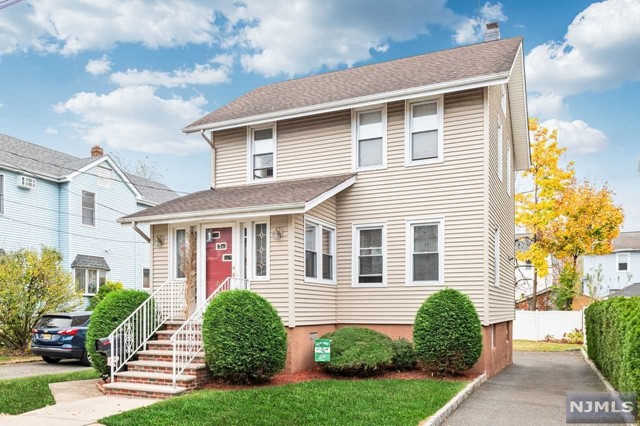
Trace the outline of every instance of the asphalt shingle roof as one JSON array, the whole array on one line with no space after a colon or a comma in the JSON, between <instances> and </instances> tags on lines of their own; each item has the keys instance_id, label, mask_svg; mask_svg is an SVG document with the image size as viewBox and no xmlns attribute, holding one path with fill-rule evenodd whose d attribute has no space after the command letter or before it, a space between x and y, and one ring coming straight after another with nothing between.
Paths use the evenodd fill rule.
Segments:
<instances>
[{"instance_id":1,"label":"asphalt shingle roof","mask_svg":"<svg viewBox=\"0 0 640 426\"><path fill-rule=\"evenodd\" d=\"M134 220L139 218L171 214L210 212L221 211L230 209L247 208L265 209L270 207L293 204L302 204L312 200L332 189L355 175L349 174L315 178L290 180L264 184L245 185L200 191L187 195L124 217L122 221Z\"/></svg>"},{"instance_id":2,"label":"asphalt shingle roof","mask_svg":"<svg viewBox=\"0 0 640 426\"><path fill-rule=\"evenodd\" d=\"M110 269L108 264L103 257L78 254L75 258L71 265L71 268L99 269L109 271Z\"/></svg>"},{"instance_id":3,"label":"asphalt shingle roof","mask_svg":"<svg viewBox=\"0 0 640 426\"><path fill-rule=\"evenodd\" d=\"M637 232L621 232L618 237L613 240L614 250L618 251L627 250L640 250L640 232L636 231Z\"/></svg>"},{"instance_id":4,"label":"asphalt shingle roof","mask_svg":"<svg viewBox=\"0 0 640 426\"><path fill-rule=\"evenodd\" d=\"M518 37L465 46L391 61L373 64L275 83L257 88L221 107L191 124L187 128L293 109L306 107L371 95L496 74L510 71L522 40Z\"/></svg>"},{"instance_id":5,"label":"asphalt shingle roof","mask_svg":"<svg viewBox=\"0 0 640 426\"><path fill-rule=\"evenodd\" d=\"M0 169L3 165L11 168L32 173L38 177L38 175L56 179L61 179L95 161L98 158L80 158L15 138L4 134L0 134ZM129 179L147 201L159 204L179 196L164 184L127 173Z\"/></svg>"}]
</instances>

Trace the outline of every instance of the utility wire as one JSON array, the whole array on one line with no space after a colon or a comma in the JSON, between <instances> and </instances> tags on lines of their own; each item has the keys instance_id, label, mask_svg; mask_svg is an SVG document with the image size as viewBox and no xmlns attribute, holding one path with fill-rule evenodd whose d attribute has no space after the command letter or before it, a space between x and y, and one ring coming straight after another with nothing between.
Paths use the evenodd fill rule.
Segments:
<instances>
[{"instance_id":1,"label":"utility wire","mask_svg":"<svg viewBox=\"0 0 640 426\"><path fill-rule=\"evenodd\" d=\"M76 217L83 218L83 215L69 212L58 209L44 207L36 205L21 202L9 199L5 199L4 201L10 203L43 210L48 211L54 212L59 214L63 214ZM115 220L104 219L97 217L93 218L97 221L114 224L118 222Z\"/></svg>"},{"instance_id":2,"label":"utility wire","mask_svg":"<svg viewBox=\"0 0 640 426\"><path fill-rule=\"evenodd\" d=\"M4 0L0 1L0 10L1 10L8 7L18 3L22 1L23 0Z\"/></svg>"}]
</instances>

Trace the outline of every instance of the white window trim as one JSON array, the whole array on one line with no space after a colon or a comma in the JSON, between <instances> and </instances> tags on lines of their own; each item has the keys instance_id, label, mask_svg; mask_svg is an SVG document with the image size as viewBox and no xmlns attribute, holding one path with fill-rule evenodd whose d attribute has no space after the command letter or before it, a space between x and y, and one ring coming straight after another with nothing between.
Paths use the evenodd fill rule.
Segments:
<instances>
[{"instance_id":1,"label":"white window trim","mask_svg":"<svg viewBox=\"0 0 640 426\"><path fill-rule=\"evenodd\" d=\"M508 143L506 152L507 158L507 168L506 185L506 189L508 194L511 195L512 183L513 176L512 167L512 156L511 147L510 143Z\"/></svg>"},{"instance_id":2,"label":"white window trim","mask_svg":"<svg viewBox=\"0 0 640 426\"><path fill-rule=\"evenodd\" d=\"M247 182L252 184L269 183L277 180L277 122L252 126L247 126ZM256 130L260 130L269 129L270 127L273 131L273 177L264 179L255 179L253 171L253 153L252 146L253 132Z\"/></svg>"},{"instance_id":3,"label":"white window trim","mask_svg":"<svg viewBox=\"0 0 640 426\"><path fill-rule=\"evenodd\" d=\"M506 118L507 112L507 107L508 97L506 84L502 84L501 86L500 84L500 93L501 109L503 113L503 114Z\"/></svg>"},{"instance_id":4,"label":"white window trim","mask_svg":"<svg viewBox=\"0 0 640 426\"><path fill-rule=\"evenodd\" d=\"M175 280L186 280L186 278L177 278L176 259L176 240L175 235L178 230L185 230L185 237L190 225L179 224L181 225L170 226L169 231L169 254L168 258L169 262L169 278Z\"/></svg>"},{"instance_id":5,"label":"white window trim","mask_svg":"<svg viewBox=\"0 0 640 426\"><path fill-rule=\"evenodd\" d=\"M5 213L5 209L6 191L5 193L6 184L5 186L6 177L4 174L0 173L0 177L2 177L1 181L0 190L0 216L3 216Z\"/></svg>"},{"instance_id":6,"label":"white window trim","mask_svg":"<svg viewBox=\"0 0 640 426\"><path fill-rule=\"evenodd\" d=\"M494 228L494 242L493 246L494 258L494 275L493 286L500 287L500 276L501 270L500 266L501 262L501 249L500 232L500 228Z\"/></svg>"},{"instance_id":7,"label":"white window trim","mask_svg":"<svg viewBox=\"0 0 640 426\"><path fill-rule=\"evenodd\" d=\"M418 166L431 164L444 163L444 126L443 95L434 97L422 98L409 100L405 100L405 120L404 124L405 132L405 167ZM412 119L412 106L419 104L433 102L434 100L437 104L438 138L438 157L432 159L412 160L412 131L411 127Z\"/></svg>"},{"instance_id":8,"label":"white window trim","mask_svg":"<svg viewBox=\"0 0 640 426\"><path fill-rule=\"evenodd\" d=\"M387 222L372 222L370 223L356 223L352 224L352 287L357 288L370 288L387 287ZM359 230L365 228L376 228L378 227L382 228L382 248L383 260L382 283L358 283L359 265Z\"/></svg>"},{"instance_id":9,"label":"white window trim","mask_svg":"<svg viewBox=\"0 0 640 426\"><path fill-rule=\"evenodd\" d=\"M629 252L620 252L616 253L616 272L623 273L629 273L631 269L631 253ZM620 255L626 255L627 257L627 270L621 270L619 269L620 259Z\"/></svg>"},{"instance_id":10,"label":"white window trim","mask_svg":"<svg viewBox=\"0 0 640 426\"><path fill-rule=\"evenodd\" d=\"M501 182L503 179L503 165L504 153L503 155L504 147L504 132L501 119L499 119L497 131L497 152L498 156L497 163L497 174Z\"/></svg>"},{"instance_id":11,"label":"white window trim","mask_svg":"<svg viewBox=\"0 0 640 426\"><path fill-rule=\"evenodd\" d=\"M316 284L337 285L337 231L336 226L327 222L310 215L305 215L304 227L306 232L307 225L312 225L316 227L316 252L318 257L316 274L316 278L306 276L306 253L304 257L304 283ZM326 228L332 231L333 260L332 262L333 278L329 280L322 278L322 228ZM304 240L304 251L306 252L306 241Z\"/></svg>"},{"instance_id":12,"label":"white window trim","mask_svg":"<svg viewBox=\"0 0 640 426\"><path fill-rule=\"evenodd\" d=\"M143 290L147 291L151 291L153 286L153 284L151 280L151 268L148 266L143 266L141 269L141 284L140 288ZM144 273L145 269L150 271L149 272L149 287L145 288L144 285Z\"/></svg>"},{"instance_id":13,"label":"white window trim","mask_svg":"<svg viewBox=\"0 0 640 426\"><path fill-rule=\"evenodd\" d=\"M430 217L411 219L406 220L405 236L406 244L405 262L406 268L406 277L405 281L407 286L434 285L444 285L444 273L445 251L444 245L445 223L445 218L441 216L439 217ZM432 280L428 281L413 281L413 235L412 230L415 225L433 225L438 224L438 262L439 268L437 281Z\"/></svg>"},{"instance_id":14,"label":"white window trim","mask_svg":"<svg viewBox=\"0 0 640 426\"><path fill-rule=\"evenodd\" d=\"M260 219L247 223L248 227L247 256L248 272L247 276L250 281L270 281L270 266L271 256L270 235L271 229L270 222L270 218ZM254 257L255 241L255 226L258 224L266 224L267 242L267 255L266 276L256 276L256 266ZM241 253L241 246L237 252L237 253Z\"/></svg>"},{"instance_id":15,"label":"white window trim","mask_svg":"<svg viewBox=\"0 0 640 426\"><path fill-rule=\"evenodd\" d=\"M101 269L91 268L86 268L80 267L78 268L74 268L74 273L73 277L74 281L74 287L76 280L76 274L78 270L85 270L85 287L82 293L83 296L95 296L99 292L100 286L100 271L104 271L105 277L105 282L109 281L108 280L108 273L109 271ZM89 277L89 270L96 271L96 293L88 293Z\"/></svg>"},{"instance_id":16,"label":"white window trim","mask_svg":"<svg viewBox=\"0 0 640 426\"><path fill-rule=\"evenodd\" d=\"M97 194L94 192L82 190L81 192L80 199L81 208L80 225L85 227L92 228L96 228L98 220L97 213L97 207L98 203L97 198ZM94 215L94 221L93 225L89 225L84 223L83 220L83 212L84 208L83 203L83 193L93 194L94 198L94 209L93 207Z\"/></svg>"},{"instance_id":17,"label":"white window trim","mask_svg":"<svg viewBox=\"0 0 640 426\"><path fill-rule=\"evenodd\" d=\"M387 169L387 104L385 104L354 109L351 110L351 124L352 146L352 171L354 172ZM381 110L382 120L382 164L378 165L361 167L358 166L359 152L358 136L359 120L359 113L378 111Z\"/></svg>"}]
</instances>

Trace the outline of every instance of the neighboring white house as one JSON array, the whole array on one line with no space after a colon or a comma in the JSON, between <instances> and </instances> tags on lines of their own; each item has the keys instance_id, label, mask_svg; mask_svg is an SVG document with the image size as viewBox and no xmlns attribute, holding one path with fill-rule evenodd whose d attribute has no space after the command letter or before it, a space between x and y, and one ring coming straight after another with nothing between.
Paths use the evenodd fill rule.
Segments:
<instances>
[{"instance_id":1,"label":"neighboring white house","mask_svg":"<svg viewBox=\"0 0 640 426\"><path fill-rule=\"evenodd\" d=\"M523 262L516 259L515 278L516 285L515 294L515 298L516 302L530 298L533 292L533 287L534 269L530 261ZM554 272L553 263L553 259L549 255L548 262L548 275L544 277L538 277L537 282L537 294L541 294L553 285ZM531 240L527 233L515 233L515 251L519 252L528 250Z\"/></svg>"},{"instance_id":2,"label":"neighboring white house","mask_svg":"<svg viewBox=\"0 0 640 426\"><path fill-rule=\"evenodd\" d=\"M614 250L611 254L595 256L584 256L583 260L584 288L585 294L600 297L608 297L611 291L620 290L633 284L640 282L640 232L622 232L613 242Z\"/></svg>"}]
</instances>

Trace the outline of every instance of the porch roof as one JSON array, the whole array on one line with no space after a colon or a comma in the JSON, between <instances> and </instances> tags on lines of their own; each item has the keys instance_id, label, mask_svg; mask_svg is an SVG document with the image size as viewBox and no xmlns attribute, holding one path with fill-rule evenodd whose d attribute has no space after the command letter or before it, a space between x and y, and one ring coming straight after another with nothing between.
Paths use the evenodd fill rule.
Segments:
<instances>
[{"instance_id":1,"label":"porch roof","mask_svg":"<svg viewBox=\"0 0 640 426\"><path fill-rule=\"evenodd\" d=\"M348 174L323 177L291 180L260 184L251 184L200 191L154 206L119 219L120 223L168 221L178 219L184 220L208 217L242 215L266 213L278 214L301 213L305 212L355 183L356 174Z\"/></svg>"}]
</instances>

